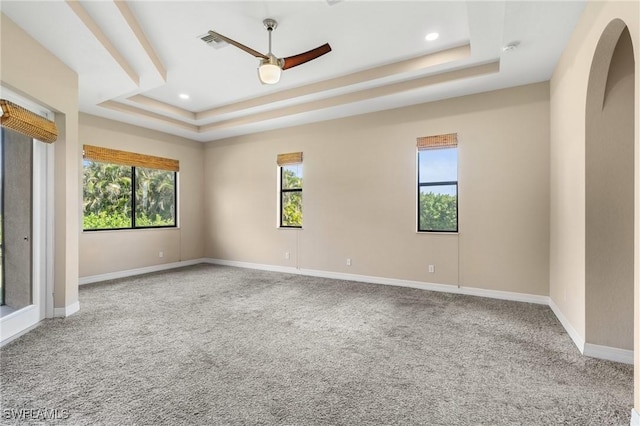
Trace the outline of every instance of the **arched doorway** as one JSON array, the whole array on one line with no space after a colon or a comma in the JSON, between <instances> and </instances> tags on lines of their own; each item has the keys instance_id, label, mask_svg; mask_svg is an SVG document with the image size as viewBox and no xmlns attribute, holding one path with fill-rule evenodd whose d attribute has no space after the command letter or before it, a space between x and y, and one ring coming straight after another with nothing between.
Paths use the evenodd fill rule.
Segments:
<instances>
[{"instance_id":1,"label":"arched doorway","mask_svg":"<svg viewBox=\"0 0 640 426\"><path fill-rule=\"evenodd\" d=\"M631 355L633 350L634 298L634 76L635 66L632 41L626 24L617 18L606 27L596 48L589 76L586 104L586 157L585 171L586 175L585 290L586 339L585 354L598 351L593 348L613 348L627 351Z\"/></svg>"}]
</instances>

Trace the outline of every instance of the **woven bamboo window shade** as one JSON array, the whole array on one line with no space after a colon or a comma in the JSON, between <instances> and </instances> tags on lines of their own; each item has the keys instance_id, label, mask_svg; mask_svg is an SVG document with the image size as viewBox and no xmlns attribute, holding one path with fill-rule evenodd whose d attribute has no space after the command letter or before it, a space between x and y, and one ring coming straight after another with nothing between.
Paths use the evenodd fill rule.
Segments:
<instances>
[{"instance_id":1,"label":"woven bamboo window shade","mask_svg":"<svg viewBox=\"0 0 640 426\"><path fill-rule=\"evenodd\" d=\"M450 148L457 147L458 141L457 137L457 133L451 133L449 134L437 135L417 138L417 146L418 150L434 149L439 148Z\"/></svg>"},{"instance_id":2,"label":"woven bamboo window shade","mask_svg":"<svg viewBox=\"0 0 640 426\"><path fill-rule=\"evenodd\" d=\"M7 128L43 142L50 143L55 142L58 136L58 131L54 122L36 114L29 110L7 100L0 99L0 106L2 110L2 116L0 119L0 125Z\"/></svg>"},{"instance_id":3,"label":"woven bamboo window shade","mask_svg":"<svg viewBox=\"0 0 640 426\"><path fill-rule=\"evenodd\" d=\"M178 172L179 170L179 161L171 159L164 158L118 150L88 145L83 145L83 158L87 160L104 162L128 166L150 168Z\"/></svg>"},{"instance_id":4,"label":"woven bamboo window shade","mask_svg":"<svg viewBox=\"0 0 640 426\"><path fill-rule=\"evenodd\" d=\"M294 153L279 154L277 157L277 162L278 166L288 165L289 164L298 164L303 162L303 152L292 152Z\"/></svg>"}]
</instances>

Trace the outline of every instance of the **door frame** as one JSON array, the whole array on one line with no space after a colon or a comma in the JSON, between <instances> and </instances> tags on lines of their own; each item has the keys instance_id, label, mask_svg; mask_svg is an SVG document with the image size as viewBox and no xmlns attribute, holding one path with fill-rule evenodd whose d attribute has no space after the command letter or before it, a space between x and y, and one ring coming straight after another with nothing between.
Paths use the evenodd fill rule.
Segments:
<instances>
[{"instance_id":1,"label":"door frame","mask_svg":"<svg viewBox=\"0 0 640 426\"><path fill-rule=\"evenodd\" d=\"M52 144L47 144L34 139L33 143L32 210L32 304L0 318L0 347L4 345L34 328L45 318L50 318L54 317L53 300L53 228L54 220L53 213L54 153ZM49 119L53 119L53 113L45 108L27 100L1 86L2 98L9 100Z\"/></svg>"}]
</instances>

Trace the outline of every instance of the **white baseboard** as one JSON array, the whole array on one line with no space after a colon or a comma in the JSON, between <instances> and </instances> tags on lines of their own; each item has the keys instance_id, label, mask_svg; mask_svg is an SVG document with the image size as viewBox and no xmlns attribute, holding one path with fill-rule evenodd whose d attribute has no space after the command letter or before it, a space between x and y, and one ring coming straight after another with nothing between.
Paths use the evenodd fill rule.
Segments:
<instances>
[{"instance_id":1,"label":"white baseboard","mask_svg":"<svg viewBox=\"0 0 640 426\"><path fill-rule=\"evenodd\" d=\"M79 278L80 285L121 278L204 263L260 270L359 282L414 288L426 290L512 301L546 305L550 307L581 353L587 356L620 362L633 364L633 351L626 350L590 344L585 344L584 340L567 319L552 299L546 296L469 287L459 287L451 285L416 281L327 271L307 269L300 269L292 267L210 258L203 258L166 264ZM78 310L79 305L76 310L70 313L65 310L65 315L58 315L58 309L55 310L55 316L67 316Z\"/></svg>"},{"instance_id":2,"label":"white baseboard","mask_svg":"<svg viewBox=\"0 0 640 426\"><path fill-rule=\"evenodd\" d=\"M632 411L630 423L631 426L640 426L640 414L636 409L632 409Z\"/></svg>"},{"instance_id":3,"label":"white baseboard","mask_svg":"<svg viewBox=\"0 0 640 426\"><path fill-rule=\"evenodd\" d=\"M115 279L122 278L149 273L184 267L207 262L207 259L193 259L191 260L181 261L133 269L83 277L79 277L79 285L83 285L93 283Z\"/></svg>"},{"instance_id":4,"label":"white baseboard","mask_svg":"<svg viewBox=\"0 0 640 426\"><path fill-rule=\"evenodd\" d=\"M586 343L584 339L575 329L567 319L553 300L549 297L549 305L552 310L571 338L581 353L585 356L634 365L634 351L588 343Z\"/></svg>"},{"instance_id":5,"label":"white baseboard","mask_svg":"<svg viewBox=\"0 0 640 426\"><path fill-rule=\"evenodd\" d=\"M54 317L66 317L70 316L74 314L80 310L80 306L79 301L76 301L76 302L72 304L62 308L55 308L54 311Z\"/></svg>"},{"instance_id":6,"label":"white baseboard","mask_svg":"<svg viewBox=\"0 0 640 426\"><path fill-rule=\"evenodd\" d=\"M547 296L528 294L524 293L511 292L470 287L460 287L457 291L461 294L505 300L528 303L537 304L548 305L549 301L549 297Z\"/></svg>"},{"instance_id":7,"label":"white baseboard","mask_svg":"<svg viewBox=\"0 0 640 426\"><path fill-rule=\"evenodd\" d=\"M572 340L577 347L580 353L584 354L585 342L584 338L578 333L555 303L552 298L549 298L549 306L552 310L562 325L565 329Z\"/></svg>"},{"instance_id":8,"label":"white baseboard","mask_svg":"<svg viewBox=\"0 0 640 426\"><path fill-rule=\"evenodd\" d=\"M588 343L585 343L584 348L583 355L590 357L618 362L633 365L634 363L634 351Z\"/></svg>"},{"instance_id":9,"label":"white baseboard","mask_svg":"<svg viewBox=\"0 0 640 426\"><path fill-rule=\"evenodd\" d=\"M425 290L441 292L452 293L459 289L454 285L431 283L398 279L369 276L354 274L307 269L301 269L296 272L302 275L317 277L340 280L377 284L414 288Z\"/></svg>"},{"instance_id":10,"label":"white baseboard","mask_svg":"<svg viewBox=\"0 0 640 426\"><path fill-rule=\"evenodd\" d=\"M206 258L201 260L204 261L202 262L219 265L238 267L242 268L262 270L267 271L287 273L296 274L300 274L300 270L294 267L279 266L275 265L261 264L247 262L217 259L210 258Z\"/></svg>"},{"instance_id":11,"label":"white baseboard","mask_svg":"<svg viewBox=\"0 0 640 426\"><path fill-rule=\"evenodd\" d=\"M441 284L391 278L334 272L309 269L297 269L293 267L278 266L208 258L207 262L213 264L288 273L325 278L376 284L415 288L424 290L476 296L489 298L548 305L548 296L543 296L519 293L484 289L469 287L458 287L454 285Z\"/></svg>"},{"instance_id":12,"label":"white baseboard","mask_svg":"<svg viewBox=\"0 0 640 426\"><path fill-rule=\"evenodd\" d=\"M539 304L548 304L547 297L542 296L518 293L469 287L459 287L455 285L433 283L409 280L382 277L324 271L318 270L300 269L298 273L304 275L343 280L404 287L415 288L425 290L455 294L470 295L489 298Z\"/></svg>"}]
</instances>

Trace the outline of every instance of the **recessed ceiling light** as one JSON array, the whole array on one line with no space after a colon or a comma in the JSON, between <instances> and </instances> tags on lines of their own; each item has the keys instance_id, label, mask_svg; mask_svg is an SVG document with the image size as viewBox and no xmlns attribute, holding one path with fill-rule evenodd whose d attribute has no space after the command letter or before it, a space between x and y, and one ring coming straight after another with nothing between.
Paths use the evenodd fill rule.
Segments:
<instances>
[{"instance_id":1,"label":"recessed ceiling light","mask_svg":"<svg viewBox=\"0 0 640 426\"><path fill-rule=\"evenodd\" d=\"M435 32L433 32L426 35L425 38L428 41L433 41L439 38L439 33Z\"/></svg>"},{"instance_id":2,"label":"recessed ceiling light","mask_svg":"<svg viewBox=\"0 0 640 426\"><path fill-rule=\"evenodd\" d=\"M184 93L180 94L179 93L179 97L182 99L189 99L189 95Z\"/></svg>"}]
</instances>

